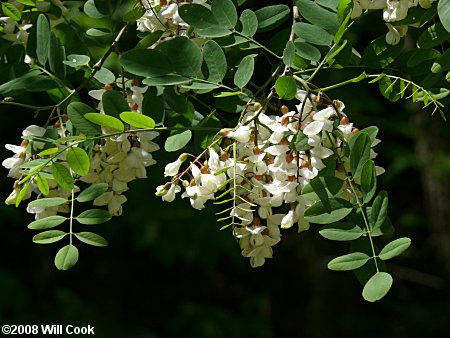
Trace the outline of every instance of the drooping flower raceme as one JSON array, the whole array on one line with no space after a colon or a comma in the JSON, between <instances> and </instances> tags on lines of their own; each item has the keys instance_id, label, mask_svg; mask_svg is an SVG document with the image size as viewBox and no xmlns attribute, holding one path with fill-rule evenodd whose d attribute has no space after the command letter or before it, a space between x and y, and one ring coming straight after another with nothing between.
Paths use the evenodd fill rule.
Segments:
<instances>
[{"instance_id":1,"label":"drooping flower raceme","mask_svg":"<svg viewBox=\"0 0 450 338\"><path fill-rule=\"evenodd\" d=\"M140 0L145 10L145 12L141 18L137 20L137 29L142 32L149 32L162 31L162 39L172 35L188 36L189 25L183 21L179 15L178 10L183 4L188 2L169 0ZM209 8L211 6L207 4L207 0L194 0L189 2L200 4Z\"/></svg>"},{"instance_id":2,"label":"drooping flower raceme","mask_svg":"<svg viewBox=\"0 0 450 338\"><path fill-rule=\"evenodd\" d=\"M283 106L279 115L268 115L258 103L249 108L237 127L232 130L223 129L206 150L192 160L186 169L181 169L183 162L180 158L166 166L166 176L172 177L171 181L158 187L156 194L169 202L184 188L181 198L189 198L192 207L199 210L204 209L206 201L213 200L228 207L218 214L232 226L234 235L239 241L243 256L250 258L250 264L254 267L263 265L266 258L272 258L272 247L281 240L280 229L288 229L296 225L299 232L309 229L309 224L304 215L306 209L317 201L309 196L304 196L301 191L309 182L323 173L341 178L344 170L350 170L343 148L354 134L358 132L343 111L344 105L341 101L321 102L321 98L308 95L300 90L296 97L301 101L294 112ZM354 198L344 183L340 197L349 200ZM375 157L376 153L372 151L371 158ZM344 167L337 159L338 155Z\"/></svg>"},{"instance_id":3,"label":"drooping flower raceme","mask_svg":"<svg viewBox=\"0 0 450 338\"><path fill-rule=\"evenodd\" d=\"M430 8L432 3L437 0L353 0L353 4L352 19L356 18L362 15L363 11L370 10L376 10L383 9L383 20L385 21L389 31L386 35L386 42L393 45L398 44L401 37L405 36L408 30L409 25L394 25L391 24L402 20L407 17L409 8L419 6L425 9Z\"/></svg>"}]
</instances>

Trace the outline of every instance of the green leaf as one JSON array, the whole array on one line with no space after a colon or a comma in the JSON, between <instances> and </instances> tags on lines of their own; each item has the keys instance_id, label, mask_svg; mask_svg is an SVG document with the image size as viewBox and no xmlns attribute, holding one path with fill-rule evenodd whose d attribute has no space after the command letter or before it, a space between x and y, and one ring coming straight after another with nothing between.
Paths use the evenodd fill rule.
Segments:
<instances>
[{"instance_id":1,"label":"green leaf","mask_svg":"<svg viewBox=\"0 0 450 338\"><path fill-rule=\"evenodd\" d=\"M172 71L183 76L195 76L199 71L203 61L202 53L197 44L187 37L179 36L176 37L159 44L158 47L166 56L170 60Z\"/></svg>"},{"instance_id":2,"label":"green leaf","mask_svg":"<svg viewBox=\"0 0 450 338\"><path fill-rule=\"evenodd\" d=\"M120 118L125 122L129 124L134 127L140 128L151 129L155 127L155 121L151 118L145 115L139 113L133 112L124 112L120 114Z\"/></svg>"},{"instance_id":3,"label":"green leaf","mask_svg":"<svg viewBox=\"0 0 450 338\"><path fill-rule=\"evenodd\" d=\"M16 21L19 21L21 18L21 13L12 3L2 2L1 6L2 8L2 12L7 16Z\"/></svg>"},{"instance_id":4,"label":"green leaf","mask_svg":"<svg viewBox=\"0 0 450 338\"><path fill-rule=\"evenodd\" d=\"M432 48L439 45L444 42L450 38L450 32L446 30L441 22L439 22L427 28L418 38L417 43L420 48Z\"/></svg>"},{"instance_id":5,"label":"green leaf","mask_svg":"<svg viewBox=\"0 0 450 338\"><path fill-rule=\"evenodd\" d=\"M95 19L99 19L104 17L105 15L100 12L97 8L94 0L90 0L86 1L83 8L85 13L90 17Z\"/></svg>"},{"instance_id":6,"label":"green leaf","mask_svg":"<svg viewBox=\"0 0 450 338\"><path fill-rule=\"evenodd\" d=\"M84 115L84 117L91 122L99 125L103 127L106 127L114 129L120 131L124 131L124 126L122 122L118 119L112 116L107 115L98 113L88 113Z\"/></svg>"},{"instance_id":7,"label":"green leaf","mask_svg":"<svg viewBox=\"0 0 450 338\"><path fill-rule=\"evenodd\" d=\"M383 68L394 62L396 58L400 55L403 49L404 39L402 39L400 43L396 45L391 45L387 44L386 40L384 35L379 37L370 43L368 47L364 50L362 58L362 63L368 67L373 68Z\"/></svg>"},{"instance_id":8,"label":"green leaf","mask_svg":"<svg viewBox=\"0 0 450 338\"><path fill-rule=\"evenodd\" d=\"M316 61L320 60L321 56L321 53L319 49L312 45L304 42L295 42L295 47L299 55L303 58L307 60Z\"/></svg>"},{"instance_id":9,"label":"green leaf","mask_svg":"<svg viewBox=\"0 0 450 338\"><path fill-rule=\"evenodd\" d=\"M73 234L81 241L85 243L90 245L103 247L108 245L108 243L106 239L101 236L91 232L82 232Z\"/></svg>"},{"instance_id":10,"label":"green leaf","mask_svg":"<svg viewBox=\"0 0 450 338\"><path fill-rule=\"evenodd\" d=\"M281 99L290 100L294 98L297 92L297 90L296 81L290 76L279 76L275 83L275 89L278 95Z\"/></svg>"},{"instance_id":11,"label":"green leaf","mask_svg":"<svg viewBox=\"0 0 450 338\"><path fill-rule=\"evenodd\" d=\"M172 72L172 67L168 58L165 54L160 51L153 49L132 49L123 54L120 60L122 65L126 71L132 74L144 77L156 77L168 74ZM182 7L188 6L187 4Z\"/></svg>"},{"instance_id":12,"label":"green leaf","mask_svg":"<svg viewBox=\"0 0 450 338\"><path fill-rule=\"evenodd\" d=\"M72 54L68 56L67 55L67 60L63 61L64 64L69 66L75 68L87 65L89 64L90 58L89 56L85 55Z\"/></svg>"},{"instance_id":13,"label":"green leaf","mask_svg":"<svg viewBox=\"0 0 450 338\"><path fill-rule=\"evenodd\" d=\"M366 264L366 262L371 258L367 254L360 252L355 252L349 254L337 257L332 260L328 263L328 269L336 271L341 271L354 270Z\"/></svg>"},{"instance_id":14,"label":"green leaf","mask_svg":"<svg viewBox=\"0 0 450 338\"><path fill-rule=\"evenodd\" d=\"M228 28L235 28L238 19L237 14L235 6L231 0L214 0L211 5L211 9L212 13L219 24L221 26Z\"/></svg>"},{"instance_id":15,"label":"green leaf","mask_svg":"<svg viewBox=\"0 0 450 338\"><path fill-rule=\"evenodd\" d=\"M114 82L116 78L113 72L111 72L108 68L104 67L103 67L99 70L98 70L94 77L96 79L101 83L106 85Z\"/></svg>"},{"instance_id":16,"label":"green leaf","mask_svg":"<svg viewBox=\"0 0 450 338\"><path fill-rule=\"evenodd\" d=\"M408 237L404 237L395 240L389 243L381 250L379 254L379 258L383 260L387 260L397 256L404 252L409 247L411 243L411 239L407 238Z\"/></svg>"},{"instance_id":17,"label":"green leaf","mask_svg":"<svg viewBox=\"0 0 450 338\"><path fill-rule=\"evenodd\" d=\"M87 188L79 194L76 198L77 202L85 202L93 200L101 195L108 190L109 186L107 183L96 183L98 184L94 184Z\"/></svg>"},{"instance_id":18,"label":"green leaf","mask_svg":"<svg viewBox=\"0 0 450 338\"><path fill-rule=\"evenodd\" d=\"M364 287L362 294L364 299L370 302L374 302L382 298L387 294L391 287L393 282L393 278L389 273L385 272L378 272L370 278Z\"/></svg>"},{"instance_id":19,"label":"green leaf","mask_svg":"<svg viewBox=\"0 0 450 338\"><path fill-rule=\"evenodd\" d=\"M245 9L241 14L239 21L240 21L242 25L242 29L241 33L246 36L251 37L255 34L258 28L258 19L256 15L253 11L249 9Z\"/></svg>"},{"instance_id":20,"label":"green leaf","mask_svg":"<svg viewBox=\"0 0 450 338\"><path fill-rule=\"evenodd\" d=\"M178 12L183 21L196 28L202 28L206 29L212 26L220 26L217 20L211 11L206 7L199 4L185 4L179 7Z\"/></svg>"},{"instance_id":21,"label":"green leaf","mask_svg":"<svg viewBox=\"0 0 450 338\"><path fill-rule=\"evenodd\" d=\"M63 80L65 79L66 70L65 69L65 65L62 63L65 59L65 50L63 46L59 47L58 43L57 38L54 32L51 33L49 44L48 55L48 59L50 70L59 78Z\"/></svg>"},{"instance_id":22,"label":"green leaf","mask_svg":"<svg viewBox=\"0 0 450 338\"><path fill-rule=\"evenodd\" d=\"M342 28L342 23L346 20L350 13L350 17L353 6L352 0L339 0L338 2L337 11L338 21Z\"/></svg>"},{"instance_id":23,"label":"green leaf","mask_svg":"<svg viewBox=\"0 0 450 338\"><path fill-rule=\"evenodd\" d=\"M38 174L37 176L36 174L36 182L39 189L43 195L47 195L49 192L49 186L48 182L46 178Z\"/></svg>"},{"instance_id":24,"label":"green leaf","mask_svg":"<svg viewBox=\"0 0 450 338\"><path fill-rule=\"evenodd\" d=\"M360 130L360 133L363 133L367 134L369 136L371 145L375 141L377 134L379 130L378 127L374 126L370 126ZM359 133L357 133L350 138L349 143L349 147L352 148L354 144L357 139L357 136Z\"/></svg>"},{"instance_id":25,"label":"green leaf","mask_svg":"<svg viewBox=\"0 0 450 338\"><path fill-rule=\"evenodd\" d=\"M358 178L361 176L362 169L364 165L370 156L371 144L369 135L365 133L360 131L353 137L351 137L355 139L353 143L348 145L350 145L350 167L352 174L353 179Z\"/></svg>"},{"instance_id":26,"label":"green leaf","mask_svg":"<svg viewBox=\"0 0 450 338\"><path fill-rule=\"evenodd\" d=\"M308 208L306 210L304 215L306 220L312 223L321 224L327 224L339 221L345 217L353 210L353 206L347 201L340 198L331 198L325 204L321 201L316 202L315 204Z\"/></svg>"},{"instance_id":27,"label":"green leaf","mask_svg":"<svg viewBox=\"0 0 450 338\"><path fill-rule=\"evenodd\" d=\"M227 28L219 26L212 26L208 28L200 29L198 32L199 36L208 37L213 37L211 38L218 37L222 37L227 36L232 34L231 30Z\"/></svg>"},{"instance_id":28,"label":"green leaf","mask_svg":"<svg viewBox=\"0 0 450 338\"><path fill-rule=\"evenodd\" d=\"M254 70L254 55L247 55L242 59L234 76L234 84L240 88L243 88L250 80L253 74Z\"/></svg>"},{"instance_id":29,"label":"green leaf","mask_svg":"<svg viewBox=\"0 0 450 338\"><path fill-rule=\"evenodd\" d=\"M437 9L439 18L444 28L449 32L450 32L450 0L439 0Z\"/></svg>"},{"instance_id":30,"label":"green leaf","mask_svg":"<svg viewBox=\"0 0 450 338\"><path fill-rule=\"evenodd\" d=\"M74 185L74 181L72 176L66 166L58 162L54 162L53 164L52 162L52 172L53 176L58 184L61 188L69 190L73 189Z\"/></svg>"},{"instance_id":31,"label":"green leaf","mask_svg":"<svg viewBox=\"0 0 450 338\"><path fill-rule=\"evenodd\" d=\"M87 36L88 35L94 37L102 37L106 36L111 35L111 32L109 30L102 28L99 29L95 28L91 28L86 31Z\"/></svg>"},{"instance_id":32,"label":"green leaf","mask_svg":"<svg viewBox=\"0 0 450 338\"><path fill-rule=\"evenodd\" d=\"M6 96L10 95L11 96L21 95L24 91L33 92L43 92L58 87L57 83L47 76L43 75L39 75L41 71L31 71L23 75L0 85L0 94Z\"/></svg>"},{"instance_id":33,"label":"green leaf","mask_svg":"<svg viewBox=\"0 0 450 338\"><path fill-rule=\"evenodd\" d=\"M257 17L258 21L258 31L262 32L270 30L277 27L283 23L289 17L290 13L290 8L285 5L280 4L278 5L274 5L265 7L258 9L255 13Z\"/></svg>"},{"instance_id":34,"label":"green leaf","mask_svg":"<svg viewBox=\"0 0 450 338\"><path fill-rule=\"evenodd\" d=\"M149 86L164 86L179 85L189 83L193 80L192 79L178 75L165 75L167 76L163 76L151 78L147 78L143 80L143 84L145 84Z\"/></svg>"},{"instance_id":35,"label":"green leaf","mask_svg":"<svg viewBox=\"0 0 450 338\"><path fill-rule=\"evenodd\" d=\"M64 232L59 230L49 230L38 234L34 236L32 240L34 243L41 244L48 244L56 242L60 240L65 237L68 234Z\"/></svg>"},{"instance_id":36,"label":"green leaf","mask_svg":"<svg viewBox=\"0 0 450 338\"><path fill-rule=\"evenodd\" d=\"M62 270L64 271L69 269L77 263L79 256L78 250L74 245L70 244L59 250L55 257L55 261L54 262L57 269Z\"/></svg>"},{"instance_id":37,"label":"green leaf","mask_svg":"<svg viewBox=\"0 0 450 338\"><path fill-rule=\"evenodd\" d=\"M90 209L83 212L76 217L77 221L82 224L89 225L100 224L109 221L112 217L110 213L106 210L100 209Z\"/></svg>"},{"instance_id":38,"label":"green leaf","mask_svg":"<svg viewBox=\"0 0 450 338\"><path fill-rule=\"evenodd\" d=\"M166 151L171 152L177 151L183 148L187 145L190 140L192 136L192 132L189 130L187 130L181 133L169 136L166 141L164 147Z\"/></svg>"},{"instance_id":39,"label":"green leaf","mask_svg":"<svg viewBox=\"0 0 450 338\"><path fill-rule=\"evenodd\" d=\"M144 6L135 6L123 16L122 20L125 22L129 23L130 22L134 22L139 19L144 15L145 11Z\"/></svg>"},{"instance_id":40,"label":"green leaf","mask_svg":"<svg viewBox=\"0 0 450 338\"><path fill-rule=\"evenodd\" d=\"M95 110L87 105L81 102L73 102L68 105L67 112L68 116L73 125L78 131L87 136L97 136L101 134L101 130L99 126L91 122L84 117L88 113L94 112Z\"/></svg>"},{"instance_id":41,"label":"green leaf","mask_svg":"<svg viewBox=\"0 0 450 338\"><path fill-rule=\"evenodd\" d=\"M48 208L61 205L68 203L68 200L64 198L58 197L53 197L49 198L42 198L31 201L28 205L28 207L33 208L35 207L40 208Z\"/></svg>"},{"instance_id":42,"label":"green leaf","mask_svg":"<svg viewBox=\"0 0 450 338\"><path fill-rule=\"evenodd\" d=\"M365 232L358 225L346 222L339 222L323 226L319 231L319 234L325 238L330 240L341 241L351 241L356 239L362 236Z\"/></svg>"},{"instance_id":43,"label":"green leaf","mask_svg":"<svg viewBox=\"0 0 450 338\"><path fill-rule=\"evenodd\" d=\"M291 67L295 66L295 56L296 58L295 51L296 49L294 44L292 41L288 41L286 44L286 46L283 52L283 61L287 66Z\"/></svg>"},{"instance_id":44,"label":"green leaf","mask_svg":"<svg viewBox=\"0 0 450 338\"><path fill-rule=\"evenodd\" d=\"M322 28L308 23L299 22L294 25L294 32L299 38L302 42L307 42L315 45L324 46L328 46L332 43L333 39L333 35L332 35Z\"/></svg>"},{"instance_id":45,"label":"green leaf","mask_svg":"<svg viewBox=\"0 0 450 338\"><path fill-rule=\"evenodd\" d=\"M381 191L375 199L372 205L371 213L369 222L372 230L373 230L377 229L381 227L385 221L387 216L388 202L388 197L386 191Z\"/></svg>"},{"instance_id":46,"label":"green leaf","mask_svg":"<svg viewBox=\"0 0 450 338\"><path fill-rule=\"evenodd\" d=\"M351 51L351 46L347 45L349 44L348 40L345 40L341 43L343 44L335 44L329 51L326 56L326 61L331 65L333 65L337 60L334 59L339 56L341 57L343 56L339 55L342 51L344 51L343 55L347 49L350 49Z\"/></svg>"},{"instance_id":47,"label":"green leaf","mask_svg":"<svg viewBox=\"0 0 450 338\"><path fill-rule=\"evenodd\" d=\"M144 115L151 116L155 121L159 122L163 122L165 110L164 103L162 99L154 94L149 90L148 89L144 95L144 98L142 104L142 111Z\"/></svg>"},{"instance_id":48,"label":"green leaf","mask_svg":"<svg viewBox=\"0 0 450 338\"><path fill-rule=\"evenodd\" d=\"M308 143L308 138L301 130L297 130L299 131L297 132L292 140L291 145L296 151L307 151L313 148L311 147Z\"/></svg>"},{"instance_id":49,"label":"green leaf","mask_svg":"<svg viewBox=\"0 0 450 338\"><path fill-rule=\"evenodd\" d=\"M35 159L24 163L19 166L22 168L32 168L40 166L48 163L48 159Z\"/></svg>"},{"instance_id":50,"label":"green leaf","mask_svg":"<svg viewBox=\"0 0 450 338\"><path fill-rule=\"evenodd\" d=\"M342 38L345 33L349 22L351 18L351 11L349 11L341 25L340 25L338 30L333 39L334 43L337 44L341 41Z\"/></svg>"},{"instance_id":51,"label":"green leaf","mask_svg":"<svg viewBox=\"0 0 450 338\"><path fill-rule=\"evenodd\" d=\"M407 62L407 66L409 67L413 67L417 66L425 61L435 59L441 56L440 52L434 49L423 49L420 48L413 50L410 57Z\"/></svg>"},{"instance_id":52,"label":"green leaf","mask_svg":"<svg viewBox=\"0 0 450 338\"><path fill-rule=\"evenodd\" d=\"M80 176L85 176L89 173L90 167L90 159L85 150L81 148L77 147L73 147L68 149L66 157L67 162L70 167L74 172Z\"/></svg>"},{"instance_id":53,"label":"green leaf","mask_svg":"<svg viewBox=\"0 0 450 338\"><path fill-rule=\"evenodd\" d=\"M297 3L298 9L302 17L314 25L322 28L333 33L337 31L339 27L338 20L336 13L328 10L322 7L316 2L309 0L299 0Z\"/></svg>"},{"instance_id":54,"label":"green leaf","mask_svg":"<svg viewBox=\"0 0 450 338\"><path fill-rule=\"evenodd\" d=\"M189 107L188 102L185 96L175 91L173 87L166 87L164 91L164 101L165 99L167 105L171 108L177 113L182 114L187 114L189 111Z\"/></svg>"},{"instance_id":55,"label":"green leaf","mask_svg":"<svg viewBox=\"0 0 450 338\"><path fill-rule=\"evenodd\" d=\"M326 205L330 197L335 197L340 194L344 183L344 181L336 177L332 176L324 176L322 177L317 177L313 179L307 184L302 188L301 196L305 199L311 201L321 201Z\"/></svg>"},{"instance_id":56,"label":"green leaf","mask_svg":"<svg viewBox=\"0 0 450 338\"><path fill-rule=\"evenodd\" d=\"M21 189L17 197L15 202L15 206L18 207L21 201L22 201L30 187L31 181L30 179Z\"/></svg>"},{"instance_id":57,"label":"green leaf","mask_svg":"<svg viewBox=\"0 0 450 338\"><path fill-rule=\"evenodd\" d=\"M15 0L19 3L29 6L35 7L36 5L34 1L32 0Z\"/></svg>"},{"instance_id":58,"label":"green leaf","mask_svg":"<svg viewBox=\"0 0 450 338\"><path fill-rule=\"evenodd\" d=\"M446 50L433 64L431 68L432 73L440 73L449 69L450 67L450 50Z\"/></svg>"},{"instance_id":59,"label":"green leaf","mask_svg":"<svg viewBox=\"0 0 450 338\"><path fill-rule=\"evenodd\" d=\"M67 218L59 215L54 215L56 216L50 216L31 222L28 226L29 229L36 230L42 230L52 228L64 223Z\"/></svg>"},{"instance_id":60,"label":"green leaf","mask_svg":"<svg viewBox=\"0 0 450 338\"><path fill-rule=\"evenodd\" d=\"M182 88L198 90L212 90L220 87L218 85L202 82L197 81L193 81L193 82L189 84L181 85Z\"/></svg>"},{"instance_id":61,"label":"green leaf","mask_svg":"<svg viewBox=\"0 0 450 338\"><path fill-rule=\"evenodd\" d=\"M362 168L361 177L361 188L363 195L363 202L368 203L372 199L375 194L376 190L376 173L374 161L369 159L364 164Z\"/></svg>"},{"instance_id":62,"label":"green leaf","mask_svg":"<svg viewBox=\"0 0 450 338\"><path fill-rule=\"evenodd\" d=\"M102 95L102 101L104 112L108 115L118 118L122 112L129 111L130 107L126 100L119 91L111 90L106 90Z\"/></svg>"},{"instance_id":63,"label":"green leaf","mask_svg":"<svg viewBox=\"0 0 450 338\"><path fill-rule=\"evenodd\" d=\"M399 83L396 79L393 83L389 77L382 77L378 82L379 87L380 91L384 97L393 102L397 102L400 98L400 91L398 87Z\"/></svg>"},{"instance_id":64,"label":"green leaf","mask_svg":"<svg viewBox=\"0 0 450 338\"><path fill-rule=\"evenodd\" d=\"M202 53L208 72L207 76L207 80L211 82L218 83L222 81L226 74L227 70L227 63L225 55L221 47L213 40L208 40L203 47Z\"/></svg>"}]
</instances>

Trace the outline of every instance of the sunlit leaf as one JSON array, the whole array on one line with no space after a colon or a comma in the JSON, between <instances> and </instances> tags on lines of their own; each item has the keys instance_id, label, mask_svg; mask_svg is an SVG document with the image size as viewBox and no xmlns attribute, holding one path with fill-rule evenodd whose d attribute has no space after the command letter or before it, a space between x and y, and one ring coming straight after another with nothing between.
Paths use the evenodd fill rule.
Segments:
<instances>
[{"instance_id":1,"label":"sunlit leaf","mask_svg":"<svg viewBox=\"0 0 450 338\"><path fill-rule=\"evenodd\" d=\"M79 257L78 249L72 244L70 244L60 249L56 255L55 258L54 262L57 269L62 270L64 271L69 269L74 266L77 262Z\"/></svg>"},{"instance_id":2,"label":"sunlit leaf","mask_svg":"<svg viewBox=\"0 0 450 338\"><path fill-rule=\"evenodd\" d=\"M332 260L328 263L328 267L330 270L339 271L354 270L364 265L371 258L367 254L360 252L356 252L337 257Z\"/></svg>"},{"instance_id":3,"label":"sunlit leaf","mask_svg":"<svg viewBox=\"0 0 450 338\"><path fill-rule=\"evenodd\" d=\"M75 236L81 241L85 243L90 245L103 247L108 245L106 239L101 236L91 232L80 232L78 233L74 233Z\"/></svg>"},{"instance_id":4,"label":"sunlit leaf","mask_svg":"<svg viewBox=\"0 0 450 338\"><path fill-rule=\"evenodd\" d=\"M81 148L77 147L73 147L68 149L66 156L67 163L74 172L80 176L84 176L89 173L90 165L90 159L85 150Z\"/></svg>"},{"instance_id":5,"label":"sunlit leaf","mask_svg":"<svg viewBox=\"0 0 450 338\"><path fill-rule=\"evenodd\" d=\"M365 285L362 294L364 299L370 302L374 302L382 298L387 294L391 287L393 282L393 278L389 273L385 272L378 272L371 277Z\"/></svg>"},{"instance_id":6,"label":"sunlit leaf","mask_svg":"<svg viewBox=\"0 0 450 338\"><path fill-rule=\"evenodd\" d=\"M407 238L408 237L404 237L395 240L389 243L380 251L379 255L380 259L385 260L387 260L397 256L404 252L409 247L411 243L411 239Z\"/></svg>"},{"instance_id":7,"label":"sunlit leaf","mask_svg":"<svg viewBox=\"0 0 450 338\"><path fill-rule=\"evenodd\" d=\"M33 237L33 242L39 244L48 244L56 242L60 240L65 237L68 234L64 232L59 230L49 230L38 234Z\"/></svg>"},{"instance_id":8,"label":"sunlit leaf","mask_svg":"<svg viewBox=\"0 0 450 338\"><path fill-rule=\"evenodd\" d=\"M55 216L50 216L43 218L37 220L30 223L28 226L29 229L38 230L42 230L52 228L64 223L67 218L59 215L53 215Z\"/></svg>"},{"instance_id":9,"label":"sunlit leaf","mask_svg":"<svg viewBox=\"0 0 450 338\"><path fill-rule=\"evenodd\" d=\"M123 131L124 130L124 126L122 122L118 119L112 116L107 115L98 113L88 113L84 115L84 117L91 122L101 126L111 128L119 131Z\"/></svg>"},{"instance_id":10,"label":"sunlit leaf","mask_svg":"<svg viewBox=\"0 0 450 338\"><path fill-rule=\"evenodd\" d=\"M110 213L106 210L100 209L91 209L83 212L79 214L76 218L77 221L82 224L89 225L100 224L109 221L112 217Z\"/></svg>"}]
</instances>

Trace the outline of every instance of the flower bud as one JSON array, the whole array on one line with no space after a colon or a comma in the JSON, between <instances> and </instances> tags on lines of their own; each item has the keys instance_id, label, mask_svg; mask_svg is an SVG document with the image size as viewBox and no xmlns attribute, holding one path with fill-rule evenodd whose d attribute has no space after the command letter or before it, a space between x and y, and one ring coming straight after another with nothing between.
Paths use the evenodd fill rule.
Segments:
<instances>
[{"instance_id":1,"label":"flower bud","mask_svg":"<svg viewBox=\"0 0 450 338\"><path fill-rule=\"evenodd\" d=\"M287 106L283 105L280 107L280 111L282 115L284 115L288 113L289 112L289 108Z\"/></svg>"},{"instance_id":2,"label":"flower bud","mask_svg":"<svg viewBox=\"0 0 450 338\"><path fill-rule=\"evenodd\" d=\"M348 125L349 123L349 118L347 116L343 116L340 121L340 124L343 125Z\"/></svg>"},{"instance_id":3,"label":"flower bud","mask_svg":"<svg viewBox=\"0 0 450 338\"><path fill-rule=\"evenodd\" d=\"M187 159L189 155L188 153L182 153L178 158L181 162L185 162Z\"/></svg>"}]
</instances>

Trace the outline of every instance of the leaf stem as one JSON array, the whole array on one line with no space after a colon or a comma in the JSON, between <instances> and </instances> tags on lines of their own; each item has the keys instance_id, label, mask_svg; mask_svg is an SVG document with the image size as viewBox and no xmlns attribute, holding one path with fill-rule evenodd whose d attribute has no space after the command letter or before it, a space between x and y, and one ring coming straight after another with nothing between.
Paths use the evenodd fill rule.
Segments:
<instances>
[{"instance_id":1,"label":"leaf stem","mask_svg":"<svg viewBox=\"0 0 450 338\"><path fill-rule=\"evenodd\" d=\"M349 186L356 200L356 203L360 211L364 221L367 235L371 246L372 253L372 257L374 260L376 271L379 272L378 264L376 258L377 256L375 251L375 247L373 241L369 224L363 205L359 199L359 198L351 180L346 170L343 162L340 155L337 150L335 143L331 137L329 132L326 132L328 140L329 140L335 154L339 163L343 167L343 171L346 178L345 180Z\"/></svg>"}]
</instances>

